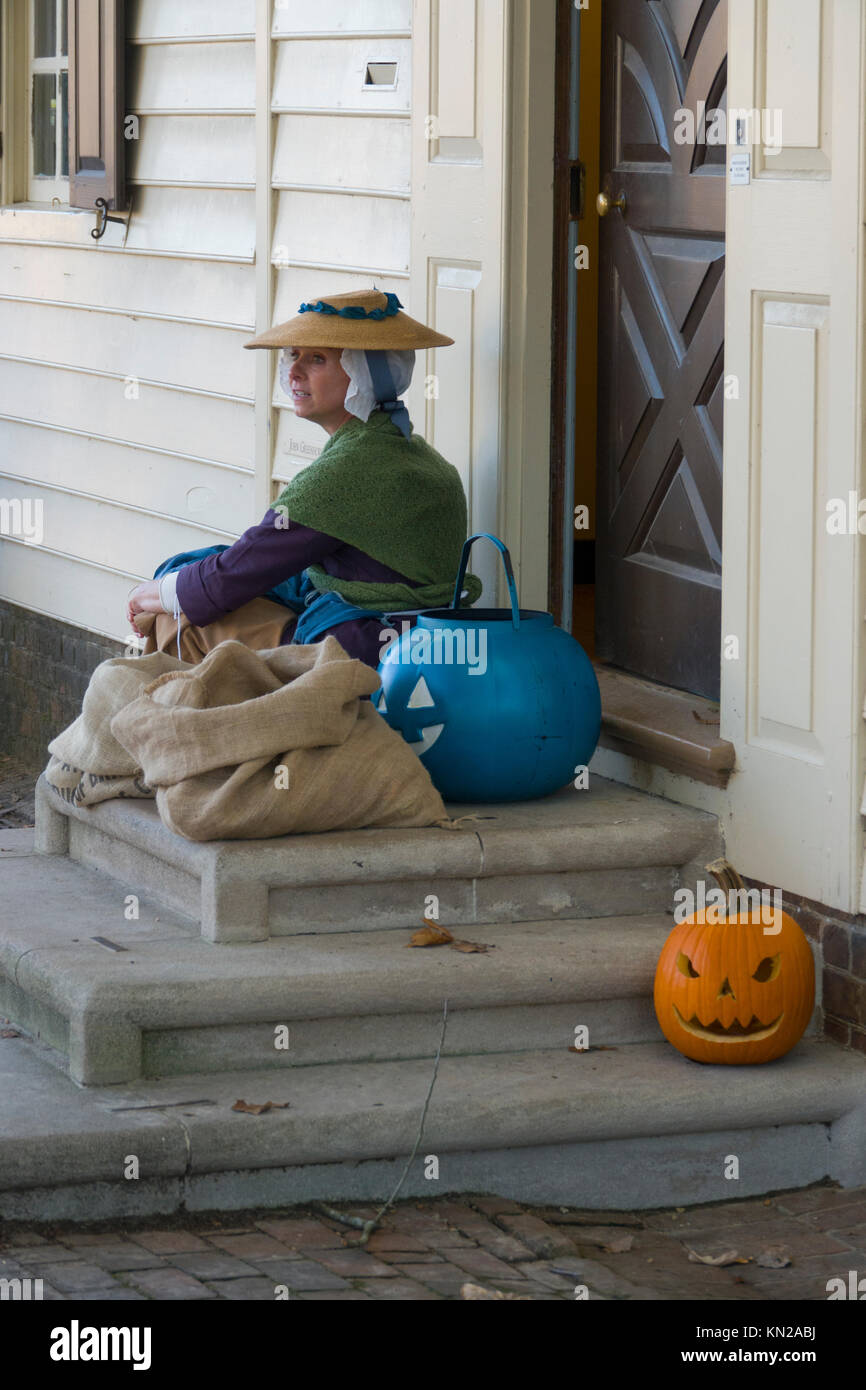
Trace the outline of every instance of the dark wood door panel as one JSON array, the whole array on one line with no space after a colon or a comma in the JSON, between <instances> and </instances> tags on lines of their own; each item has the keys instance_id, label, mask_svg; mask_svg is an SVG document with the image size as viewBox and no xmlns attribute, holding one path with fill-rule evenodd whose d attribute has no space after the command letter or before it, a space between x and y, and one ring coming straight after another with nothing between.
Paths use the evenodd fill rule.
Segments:
<instances>
[{"instance_id":1,"label":"dark wood door panel","mask_svg":"<svg viewBox=\"0 0 866 1390\"><path fill-rule=\"evenodd\" d=\"M599 471L596 611L599 656L662 683L719 697L721 568L725 147L677 142L682 110L725 108L727 0L604 0L602 139L602 185L611 198L625 197L624 209L612 208L601 227L599 357Z\"/></svg>"}]
</instances>

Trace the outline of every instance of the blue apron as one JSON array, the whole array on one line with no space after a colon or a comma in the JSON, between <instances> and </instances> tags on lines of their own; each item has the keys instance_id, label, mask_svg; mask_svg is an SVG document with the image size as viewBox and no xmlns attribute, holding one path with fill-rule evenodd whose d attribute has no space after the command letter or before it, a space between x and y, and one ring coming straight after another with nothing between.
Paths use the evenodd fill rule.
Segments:
<instances>
[{"instance_id":1,"label":"blue apron","mask_svg":"<svg viewBox=\"0 0 866 1390\"><path fill-rule=\"evenodd\" d=\"M336 592L322 592L316 589L307 570L282 582L262 596L285 607L300 615L292 639L295 643L307 645L315 642L331 629L345 622L364 617L379 619L384 625L386 621L384 613L351 605ZM216 545L211 547L182 553L169 558L158 567L153 577L156 581L166 574L228 549L227 545Z\"/></svg>"}]
</instances>

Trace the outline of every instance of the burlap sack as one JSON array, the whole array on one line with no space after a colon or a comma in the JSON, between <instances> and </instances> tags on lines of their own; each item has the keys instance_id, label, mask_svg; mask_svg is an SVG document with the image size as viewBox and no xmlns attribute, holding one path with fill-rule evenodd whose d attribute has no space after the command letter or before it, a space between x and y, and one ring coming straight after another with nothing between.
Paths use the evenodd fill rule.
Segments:
<instances>
[{"instance_id":1,"label":"burlap sack","mask_svg":"<svg viewBox=\"0 0 866 1390\"><path fill-rule=\"evenodd\" d=\"M47 781L61 799L74 806L90 806L106 800L118 798L151 799L155 798L155 791L144 783L139 776L105 776L88 772L83 769L73 767L52 755L44 774Z\"/></svg>"},{"instance_id":2,"label":"burlap sack","mask_svg":"<svg viewBox=\"0 0 866 1390\"><path fill-rule=\"evenodd\" d=\"M152 798L156 793L141 780L139 765L111 733L110 724L112 717L161 675L189 667L167 654L157 653L143 658L112 658L100 664L91 677L78 718L48 745L50 760L45 772L46 780L66 802L78 806L86 806L117 797Z\"/></svg>"},{"instance_id":3,"label":"burlap sack","mask_svg":"<svg viewBox=\"0 0 866 1390\"><path fill-rule=\"evenodd\" d=\"M233 640L218 645L199 665L164 673L111 719L111 732L142 771L146 784L156 788L157 805L165 825L190 840L247 839L362 827L425 826L447 819L444 804L417 756L364 698L379 689L379 677L370 667L349 657L330 635L322 643L256 652Z\"/></svg>"}]
</instances>

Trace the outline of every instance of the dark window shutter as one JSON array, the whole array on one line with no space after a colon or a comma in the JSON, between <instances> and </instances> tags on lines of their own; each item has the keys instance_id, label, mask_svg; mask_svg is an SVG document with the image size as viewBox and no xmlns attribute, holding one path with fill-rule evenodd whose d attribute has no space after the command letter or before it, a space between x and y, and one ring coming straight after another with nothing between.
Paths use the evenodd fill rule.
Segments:
<instances>
[{"instance_id":1,"label":"dark window shutter","mask_svg":"<svg viewBox=\"0 0 866 1390\"><path fill-rule=\"evenodd\" d=\"M123 134L125 53L124 46L123 0L68 0L69 70L69 146L70 206L93 208L97 198L104 198L111 209L125 206Z\"/></svg>"}]
</instances>

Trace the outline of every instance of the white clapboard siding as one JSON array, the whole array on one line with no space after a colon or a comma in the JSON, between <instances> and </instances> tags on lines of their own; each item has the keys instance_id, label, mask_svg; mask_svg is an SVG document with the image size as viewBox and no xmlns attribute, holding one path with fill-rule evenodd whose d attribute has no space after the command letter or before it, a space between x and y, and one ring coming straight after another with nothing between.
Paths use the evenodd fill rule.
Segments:
<instances>
[{"instance_id":1,"label":"white clapboard siding","mask_svg":"<svg viewBox=\"0 0 866 1390\"><path fill-rule=\"evenodd\" d=\"M224 256L252 258L255 250L255 215L253 192L207 188L167 188L150 186L136 190L135 209L129 228L127 244L130 249L173 251L191 255Z\"/></svg>"},{"instance_id":2,"label":"white clapboard siding","mask_svg":"<svg viewBox=\"0 0 866 1390\"><path fill-rule=\"evenodd\" d=\"M16 482L13 495L26 504L29 499L41 502L42 534L41 544L48 549L124 572L136 577L149 579L162 560L185 550L227 542L225 537L195 523L156 516L146 509L133 509L81 494Z\"/></svg>"},{"instance_id":3,"label":"white clapboard siding","mask_svg":"<svg viewBox=\"0 0 866 1390\"><path fill-rule=\"evenodd\" d=\"M112 637L126 636L125 601L130 587L173 551L230 539L258 520L262 493L256 489L257 432L269 428L268 389L252 404L261 357L242 348L274 291L273 322L290 318L304 298L377 284L409 304L411 42L412 0L323 0L314 6L279 0L271 8L248 0L127 0L128 70L127 111L139 117L138 137L127 149L133 209L129 227L111 224L98 246L91 239L92 215L19 208L0 212L0 377L0 461L5 495L42 495L50 534L41 550L12 541L0 546L0 593L10 600ZM298 420L277 386L274 391L273 487L313 463L328 438L319 427ZM274 110L273 213L262 203L262 145L255 136ZM256 69L255 27L273 19L273 82L267 90L265 64ZM396 90L364 83L368 62L397 62Z\"/></svg>"},{"instance_id":4,"label":"white clapboard siding","mask_svg":"<svg viewBox=\"0 0 866 1390\"><path fill-rule=\"evenodd\" d=\"M255 0L128 0L126 20L128 37L132 42L156 38L186 38L233 35L253 35L255 28Z\"/></svg>"},{"instance_id":5,"label":"white clapboard siding","mask_svg":"<svg viewBox=\"0 0 866 1390\"><path fill-rule=\"evenodd\" d=\"M140 117L138 140L127 143L129 183L160 182L220 185L241 184L253 187L255 183L255 122L252 116L152 116Z\"/></svg>"},{"instance_id":6,"label":"white clapboard siding","mask_svg":"<svg viewBox=\"0 0 866 1390\"><path fill-rule=\"evenodd\" d=\"M411 98L411 44L410 40L365 38L361 40L283 40L276 45L273 104L276 109L306 108L369 111L409 111ZM396 61L398 65L397 88L393 91L381 86L364 87L367 64L372 61Z\"/></svg>"},{"instance_id":7,"label":"white clapboard siding","mask_svg":"<svg viewBox=\"0 0 866 1390\"><path fill-rule=\"evenodd\" d=\"M255 0L131 0L126 9L129 44L127 111L140 117L136 138L127 147L133 206L129 227L111 223L98 246L91 238L93 214L20 207L0 211L0 464L3 495L43 498L47 533L42 549L10 541L0 548L0 594L14 602L114 637L125 637L125 599L130 588L172 552L232 539L258 518L255 482L255 356L243 350L256 322L255 131ZM266 92L258 104L267 113Z\"/></svg>"},{"instance_id":8,"label":"white clapboard siding","mask_svg":"<svg viewBox=\"0 0 866 1390\"><path fill-rule=\"evenodd\" d=\"M306 0L276 0L274 8L273 33L279 35L334 32L387 31L410 31L412 22L412 0L350 0L320 0L313 6Z\"/></svg>"},{"instance_id":9,"label":"white clapboard siding","mask_svg":"<svg viewBox=\"0 0 866 1390\"><path fill-rule=\"evenodd\" d=\"M338 295L360 290L368 290L374 287L372 276L329 268L324 269L292 266L279 270L277 276L274 319L275 324L285 322L296 315L301 304L328 295ZM383 275L375 278L375 287L385 293L396 293L406 312L411 315L411 306L408 294L409 284L407 280Z\"/></svg>"},{"instance_id":10,"label":"white clapboard siding","mask_svg":"<svg viewBox=\"0 0 866 1390\"><path fill-rule=\"evenodd\" d=\"M0 592L8 601L117 640L125 640L131 633L125 617L127 596L142 577L99 567L18 542L3 539L0 543Z\"/></svg>"},{"instance_id":11,"label":"white clapboard siding","mask_svg":"<svg viewBox=\"0 0 866 1390\"><path fill-rule=\"evenodd\" d=\"M253 395L253 355L242 348L248 334L185 324L166 325L159 319L139 319L132 314L107 314L94 309L71 310L65 306L12 302L0 302L0 362L5 357L29 358L251 399Z\"/></svg>"},{"instance_id":12,"label":"white clapboard siding","mask_svg":"<svg viewBox=\"0 0 866 1390\"><path fill-rule=\"evenodd\" d=\"M320 427L296 417L290 407L279 412L273 474L275 479L288 481L304 468L314 462L327 442L327 435Z\"/></svg>"},{"instance_id":13,"label":"white clapboard siding","mask_svg":"<svg viewBox=\"0 0 866 1390\"><path fill-rule=\"evenodd\" d=\"M307 114L279 116L273 170L273 184L311 185L344 188L363 188L408 193L410 186L411 156L411 127L407 120L382 118L371 122L355 116L324 116Z\"/></svg>"},{"instance_id":14,"label":"white clapboard siding","mask_svg":"<svg viewBox=\"0 0 866 1390\"><path fill-rule=\"evenodd\" d=\"M43 422L119 440L167 449L172 451L241 466L250 464L252 449L252 407L214 397L202 397L142 384L138 400L125 398L130 389L121 377L111 378L78 371L6 361L0 374L0 414L15 418Z\"/></svg>"},{"instance_id":15,"label":"white clapboard siding","mask_svg":"<svg viewBox=\"0 0 866 1390\"><path fill-rule=\"evenodd\" d=\"M255 102L254 43L246 41L240 43L160 44L134 49L132 100L127 104L130 112L186 111L221 112L254 112Z\"/></svg>"},{"instance_id":16,"label":"white clapboard siding","mask_svg":"<svg viewBox=\"0 0 866 1390\"><path fill-rule=\"evenodd\" d=\"M253 265L113 254L105 254L92 243L83 249L49 248L43 245L9 245L0 240L0 292L1 296L51 300L58 303L102 306L160 316L236 325L252 333L255 321L255 286Z\"/></svg>"},{"instance_id":17,"label":"white clapboard siding","mask_svg":"<svg viewBox=\"0 0 866 1390\"><path fill-rule=\"evenodd\" d=\"M407 271L409 267L410 207L407 202L370 197L284 191L279 194L272 255L276 263L286 260L310 262L343 263L388 271Z\"/></svg>"},{"instance_id":18,"label":"white clapboard siding","mask_svg":"<svg viewBox=\"0 0 866 1390\"><path fill-rule=\"evenodd\" d=\"M65 488L174 517L221 532L237 534L258 518L254 514L254 477L249 470L224 466L81 434L0 418L0 457L4 478L3 495L14 496L20 478L58 488Z\"/></svg>"},{"instance_id":19,"label":"white clapboard siding","mask_svg":"<svg viewBox=\"0 0 866 1390\"><path fill-rule=\"evenodd\" d=\"M23 204L0 207L0 242L35 241L43 246L55 243L70 244L93 250L95 246L91 234L96 225L94 211L85 209L67 209L63 211L53 211L45 204ZM116 221L107 225L97 249L102 254L123 245L125 227Z\"/></svg>"}]
</instances>

